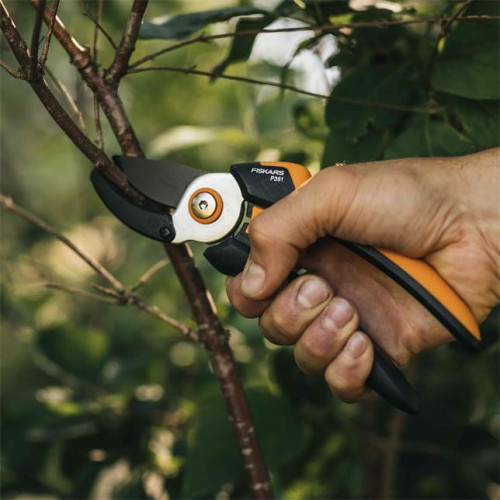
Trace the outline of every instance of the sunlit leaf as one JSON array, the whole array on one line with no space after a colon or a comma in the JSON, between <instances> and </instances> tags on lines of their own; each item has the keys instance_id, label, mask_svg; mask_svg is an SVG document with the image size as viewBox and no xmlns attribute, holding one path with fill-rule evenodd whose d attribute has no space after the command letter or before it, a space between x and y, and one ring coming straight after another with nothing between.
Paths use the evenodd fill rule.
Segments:
<instances>
[{"instance_id":1,"label":"sunlit leaf","mask_svg":"<svg viewBox=\"0 0 500 500\"><path fill-rule=\"evenodd\" d=\"M251 53L257 34L249 34L234 37L228 54L223 61L213 68L212 72L217 75L223 73L230 64L247 60ZM253 18L244 18L239 20L236 26L235 32L238 33L250 31L258 31L263 29L273 21L274 17L270 16L263 16L265 17Z\"/></svg>"},{"instance_id":2,"label":"sunlit leaf","mask_svg":"<svg viewBox=\"0 0 500 500\"><path fill-rule=\"evenodd\" d=\"M215 141L219 141L226 144L243 145L249 143L249 139L240 128L232 127L214 127L192 126L180 126L170 128L153 139L148 146L148 153L153 156L163 156L171 153L175 151L209 144Z\"/></svg>"},{"instance_id":3,"label":"sunlit leaf","mask_svg":"<svg viewBox=\"0 0 500 500\"><path fill-rule=\"evenodd\" d=\"M198 31L210 24L220 22L227 21L235 17L246 15L259 14L267 13L264 10L249 6L234 6L224 8L184 14L180 14L169 18L165 21L157 23L149 22L144 23L141 27L139 38L144 39L172 39L176 40L188 37Z\"/></svg>"}]
</instances>

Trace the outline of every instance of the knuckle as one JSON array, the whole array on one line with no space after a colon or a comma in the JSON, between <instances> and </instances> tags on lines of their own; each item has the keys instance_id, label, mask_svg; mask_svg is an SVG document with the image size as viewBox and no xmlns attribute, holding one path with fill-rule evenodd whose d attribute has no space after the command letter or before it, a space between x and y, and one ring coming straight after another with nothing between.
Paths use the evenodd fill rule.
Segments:
<instances>
[{"instance_id":1,"label":"knuckle","mask_svg":"<svg viewBox=\"0 0 500 500\"><path fill-rule=\"evenodd\" d=\"M294 340L289 332L286 331L280 324L276 322L274 316L266 310L263 315L259 319L259 327L262 333L267 339L276 344L281 345L288 345L293 344Z\"/></svg>"},{"instance_id":2,"label":"knuckle","mask_svg":"<svg viewBox=\"0 0 500 500\"><path fill-rule=\"evenodd\" d=\"M359 392L363 388L363 383L360 379L359 374L359 363L352 363L340 366L336 363L333 363L327 370L325 374L325 380L332 389L340 398L344 400L353 398L355 393Z\"/></svg>"},{"instance_id":3,"label":"knuckle","mask_svg":"<svg viewBox=\"0 0 500 500\"><path fill-rule=\"evenodd\" d=\"M228 298L233 307L239 312L239 313L244 314L245 310L244 306L245 304L244 298L238 293L233 293L228 291Z\"/></svg>"},{"instance_id":4,"label":"knuckle","mask_svg":"<svg viewBox=\"0 0 500 500\"><path fill-rule=\"evenodd\" d=\"M267 220L267 214L261 212L259 215L251 220L248 229L250 238L253 243L265 242L273 239L273 235L269 233L269 228L270 226Z\"/></svg>"},{"instance_id":5,"label":"knuckle","mask_svg":"<svg viewBox=\"0 0 500 500\"><path fill-rule=\"evenodd\" d=\"M304 335L301 341L301 347L305 355L316 363L321 364L326 364L331 360L333 351L335 351L335 346L336 342L333 338L328 340L328 348L325 347L325 342L321 339L319 334L317 335Z\"/></svg>"},{"instance_id":6,"label":"knuckle","mask_svg":"<svg viewBox=\"0 0 500 500\"><path fill-rule=\"evenodd\" d=\"M298 368L304 373L308 375L317 375L321 374L321 369L313 362L305 356L303 352L298 349L294 349L294 354L295 362Z\"/></svg>"}]
</instances>

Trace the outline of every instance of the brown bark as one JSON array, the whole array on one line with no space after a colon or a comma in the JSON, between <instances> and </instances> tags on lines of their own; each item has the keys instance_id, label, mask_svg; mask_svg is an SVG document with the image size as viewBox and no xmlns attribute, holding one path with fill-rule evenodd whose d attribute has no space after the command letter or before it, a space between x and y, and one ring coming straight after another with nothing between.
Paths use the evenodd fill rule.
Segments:
<instances>
[{"instance_id":1,"label":"brown bark","mask_svg":"<svg viewBox=\"0 0 500 500\"><path fill-rule=\"evenodd\" d=\"M187 296L199 330L199 336L206 349L219 382L244 466L253 498L266 499L271 497L270 483L255 433L244 391L228 341L228 337L217 316L209 293L197 268L187 245L164 245ZM80 45L70 35L57 17L53 26L53 35L66 51L87 85L96 97L125 155L143 157L144 153L126 114L117 89L124 66L126 71L135 43L146 5L146 0L135 0L132 11L114 60L104 79L101 75L89 49ZM133 189L116 175L117 170L104 152L96 147L78 128L53 96L41 77L39 82L29 82L46 108L63 130L93 163L105 169L114 182L122 189L129 192ZM2 29L17 59L23 68L29 58L26 47L1 0ZM52 22L51 13L43 9L44 22L48 24ZM40 0L30 0L34 7L41 13Z\"/></svg>"}]
</instances>

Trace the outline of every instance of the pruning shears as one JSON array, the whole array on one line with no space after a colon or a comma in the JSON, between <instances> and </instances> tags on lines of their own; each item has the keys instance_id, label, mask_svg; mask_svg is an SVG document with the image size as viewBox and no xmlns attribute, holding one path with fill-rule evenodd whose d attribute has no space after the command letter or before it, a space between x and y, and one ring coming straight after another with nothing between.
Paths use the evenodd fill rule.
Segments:
<instances>
[{"instance_id":1,"label":"pruning shears","mask_svg":"<svg viewBox=\"0 0 500 500\"><path fill-rule=\"evenodd\" d=\"M179 244L190 240L209 244L203 255L222 274L234 276L243 271L250 249L248 230L250 221L261 212L289 194L310 178L311 174L301 165L284 162L256 162L231 165L229 173L212 173L166 161L157 161L119 156L113 159L126 175L130 184L151 202L151 207L139 205L120 191L99 171L93 170L91 177L94 188L108 209L121 221L135 231L149 238L166 243ZM438 273L422 260L405 257L394 252L342 240L336 240L382 271L405 289L428 310L468 349L480 348L481 338L478 326L469 308ZM418 395L397 367L376 345L374 363L367 384L390 403L408 413L418 413L420 404Z\"/></svg>"}]
</instances>

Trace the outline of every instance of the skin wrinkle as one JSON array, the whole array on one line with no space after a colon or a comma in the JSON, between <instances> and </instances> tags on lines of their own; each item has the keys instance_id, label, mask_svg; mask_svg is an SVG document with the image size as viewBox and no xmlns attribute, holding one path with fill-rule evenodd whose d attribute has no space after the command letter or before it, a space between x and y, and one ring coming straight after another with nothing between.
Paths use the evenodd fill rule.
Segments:
<instances>
[{"instance_id":1,"label":"skin wrinkle","mask_svg":"<svg viewBox=\"0 0 500 500\"><path fill-rule=\"evenodd\" d=\"M359 315L354 305L350 302L353 309L354 315L344 327L340 328L335 332L326 332L321 326L319 329L322 330L322 334L313 336L313 327L317 332L318 328L318 323L321 324L322 318L327 313L327 309L334 299L332 299L315 321L308 328L301 337L297 343L294 353L297 363L305 373L318 375L322 373L330 362L343 350L349 338L348 334L358 328L359 320ZM332 337L333 342L324 339L327 335ZM319 369L313 365L318 363L321 365ZM320 337L323 337L323 341L317 342ZM332 346L330 349L325 349Z\"/></svg>"},{"instance_id":2,"label":"skin wrinkle","mask_svg":"<svg viewBox=\"0 0 500 500\"><path fill-rule=\"evenodd\" d=\"M325 169L294 195L284 200L262 214L262 222L272 227L272 237L260 241L259 254L260 263L266 264L276 252L283 250L286 262L267 269L271 274L265 293L273 294L271 281L278 281L278 272L285 274L290 259L300 254L304 267L326 279L337 296L352 300L360 313L360 325L398 365L403 365L414 355L425 349L449 343L453 338L428 311L404 290L368 263L332 240L324 238L304 250L319 234L332 233L339 237L393 250L404 255L424 258L468 304L476 318L483 319L498 299L498 282L500 271L496 265L499 243L488 243L498 237L498 220L490 203L496 187L491 181L491 170L485 169L484 153L463 158L425 158L387 161ZM370 361L366 353L354 363L325 338L317 337L305 338L303 331L296 345L298 364L308 372L322 372L327 355L320 352L321 342L334 358L325 371L325 378L342 399L357 400L361 394L359 385L362 374L369 371ZM276 314L283 337L296 337L299 319L289 314L291 305L283 302L275 311L272 306L281 299L277 295L265 309L270 324ZM487 163L498 157L500 149L486 153ZM238 295L240 289L233 284L231 294ZM291 327L283 324L283 317L291 322ZM250 309L252 302L248 298L245 307Z\"/></svg>"}]
</instances>

